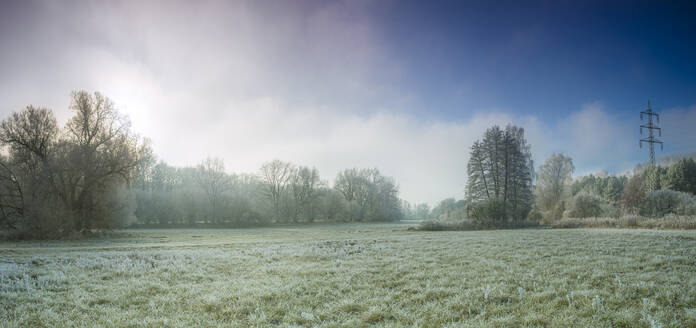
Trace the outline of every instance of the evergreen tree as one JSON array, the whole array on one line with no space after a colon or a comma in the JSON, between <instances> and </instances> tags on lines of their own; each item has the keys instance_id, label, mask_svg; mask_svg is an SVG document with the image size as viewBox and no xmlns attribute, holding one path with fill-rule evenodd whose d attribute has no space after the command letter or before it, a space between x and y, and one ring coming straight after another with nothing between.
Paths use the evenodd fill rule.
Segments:
<instances>
[{"instance_id":1,"label":"evergreen tree","mask_svg":"<svg viewBox=\"0 0 696 328\"><path fill-rule=\"evenodd\" d=\"M644 181L644 187L647 192L652 191L659 190L663 188L663 183L665 172L666 171L663 167L659 166L649 166L642 173Z\"/></svg>"},{"instance_id":2,"label":"evergreen tree","mask_svg":"<svg viewBox=\"0 0 696 328\"><path fill-rule=\"evenodd\" d=\"M669 166L666 170L664 178L664 188L669 189L696 194L696 162L690 158L683 158Z\"/></svg>"},{"instance_id":3,"label":"evergreen tree","mask_svg":"<svg viewBox=\"0 0 696 328\"><path fill-rule=\"evenodd\" d=\"M607 200L614 203L618 201L620 197L623 188L622 184L621 179L615 176L611 176L606 179L606 184L603 190L602 196Z\"/></svg>"}]
</instances>

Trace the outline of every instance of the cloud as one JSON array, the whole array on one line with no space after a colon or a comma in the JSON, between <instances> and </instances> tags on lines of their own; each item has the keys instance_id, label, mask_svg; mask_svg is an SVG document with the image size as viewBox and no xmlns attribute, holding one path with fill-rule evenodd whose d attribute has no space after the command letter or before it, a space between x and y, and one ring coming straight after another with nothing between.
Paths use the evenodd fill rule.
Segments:
<instances>
[{"instance_id":1,"label":"cloud","mask_svg":"<svg viewBox=\"0 0 696 328\"><path fill-rule=\"evenodd\" d=\"M696 151L696 104L686 108L676 108L668 110L662 113L661 118L661 126L663 130L661 139L665 142L665 147L667 151L680 152L680 153Z\"/></svg>"},{"instance_id":2,"label":"cloud","mask_svg":"<svg viewBox=\"0 0 696 328\"><path fill-rule=\"evenodd\" d=\"M631 163L633 158L632 154L636 152L636 142L633 138L636 127L631 122L618 115L611 114L598 103L592 103L584 106L578 111L572 113L557 126L553 137L556 141L557 151L570 155L574 160L578 175L619 167L623 167Z\"/></svg>"},{"instance_id":3,"label":"cloud","mask_svg":"<svg viewBox=\"0 0 696 328\"><path fill-rule=\"evenodd\" d=\"M390 112L380 112L366 116L346 113L326 112L319 109L291 110L271 100L267 99L255 103L235 104L235 108L246 108L246 113L229 115L221 119L218 126L207 130L206 134L189 134L184 142L168 142L162 153L177 154L168 159L179 164L208 155L223 156L231 169L238 171L256 171L263 162L273 158L278 158L303 165L316 166L326 179L332 179L342 169L354 167L377 167L386 175L394 176L399 183L404 197L414 201L425 201L433 203L447 197L463 197L470 144L492 124L506 124L514 120L503 114L486 115L461 123L437 121L424 122L413 116ZM185 153L176 152L174 148L191 150Z\"/></svg>"},{"instance_id":4,"label":"cloud","mask_svg":"<svg viewBox=\"0 0 696 328\"><path fill-rule=\"evenodd\" d=\"M637 118L613 114L599 103L587 104L554 123L533 115L513 115L503 107L486 111L472 107L473 116L455 121L430 115L414 90L400 88L402 69L375 32L372 23L361 14L369 10L370 3L347 1L298 6L283 2L207 2L193 7L186 3L72 3L66 6L48 2L0 11L0 43L6 50L0 63L0 113L3 117L29 103L52 107L62 123L68 119L69 92L81 88L102 92L114 100L118 108L131 117L134 130L151 139L159 157L174 165L193 165L207 156L224 158L229 171L255 173L263 162L276 158L318 168L324 179L332 180L340 170L353 167L375 167L396 179L406 200L433 204L446 197L463 198L470 145L490 126L512 123L524 127L537 165L554 152L564 152L573 158L580 174L605 168L615 172L632 166L647 155L637 150ZM663 115L664 139L670 149L694 149L696 106L665 111ZM423 107L417 113L400 108L415 105Z\"/></svg>"}]
</instances>

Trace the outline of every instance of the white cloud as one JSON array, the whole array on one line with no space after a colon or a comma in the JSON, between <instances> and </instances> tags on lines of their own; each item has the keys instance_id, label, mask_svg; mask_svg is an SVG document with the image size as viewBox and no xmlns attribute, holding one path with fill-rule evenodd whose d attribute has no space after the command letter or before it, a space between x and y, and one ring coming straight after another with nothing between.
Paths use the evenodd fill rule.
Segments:
<instances>
[{"instance_id":1,"label":"white cloud","mask_svg":"<svg viewBox=\"0 0 696 328\"><path fill-rule=\"evenodd\" d=\"M633 137L632 131L638 128L620 116L608 114L599 103L587 104L581 109L573 113L566 119L560 123L555 132L553 138L557 140L558 151L570 155L574 160L577 170L576 174L584 174L618 166L626 166L626 161L631 162L636 149L637 142Z\"/></svg>"}]
</instances>

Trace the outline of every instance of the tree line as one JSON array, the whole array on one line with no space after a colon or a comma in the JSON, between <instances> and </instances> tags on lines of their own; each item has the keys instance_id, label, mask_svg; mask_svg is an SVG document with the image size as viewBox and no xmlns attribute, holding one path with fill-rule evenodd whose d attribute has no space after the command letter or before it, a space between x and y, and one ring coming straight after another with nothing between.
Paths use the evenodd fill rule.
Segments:
<instances>
[{"instance_id":1,"label":"tree line","mask_svg":"<svg viewBox=\"0 0 696 328\"><path fill-rule=\"evenodd\" d=\"M553 154L536 170L523 128L512 125L491 127L471 146L464 200L445 199L431 209L428 204L412 204L400 199L397 183L374 168L346 169L339 173L331 184L322 178L316 168L275 160L264 163L256 174L228 173L221 159L209 158L192 167L174 167L157 160L148 142L131 131L129 120L117 111L112 101L99 93L72 92L70 108L74 116L61 128L50 109L30 105L0 122L0 233L33 238L46 238L138 224L149 226L224 226L231 227L274 224L326 222L418 220L469 221L487 226L528 221L550 223L566 218L640 216L696 215L696 164L693 158L671 158L660 166L639 165L632 174L613 176L602 174L571 178L575 168L571 158L563 154Z\"/></svg>"},{"instance_id":2,"label":"tree line","mask_svg":"<svg viewBox=\"0 0 696 328\"><path fill-rule=\"evenodd\" d=\"M208 158L195 167L176 168L160 161L140 174L133 188L136 203L135 212L137 223L152 226L194 226L198 225L221 226L248 226L281 223L346 222L355 221L366 222L399 220L401 216L400 200L398 196L398 187L393 179L382 175L377 169L347 169L339 173L333 186L321 178L317 169L278 160L269 161L261 166L258 174L227 174L222 159Z\"/></svg>"},{"instance_id":3,"label":"tree line","mask_svg":"<svg viewBox=\"0 0 696 328\"><path fill-rule=\"evenodd\" d=\"M639 165L629 174L622 175L592 174L572 179L571 175L574 170L571 158L562 154L554 154L541 166L536 191L537 203L529 218L549 223L565 218L609 217L616 218L634 215L653 218L661 218L669 215L696 216L696 163L693 158L685 157L660 165Z\"/></svg>"},{"instance_id":4,"label":"tree line","mask_svg":"<svg viewBox=\"0 0 696 328\"><path fill-rule=\"evenodd\" d=\"M474 142L470 149L470 159L467 167L468 179L465 192L466 198L462 200L448 199L442 201L433 209L421 208L419 216L441 221L469 221L487 226L525 221L539 222L547 224L566 218L608 217L617 218L633 215L654 218L676 215L692 216L696 214L696 165L693 156L670 156L660 165L639 164L632 172L624 175L592 174L573 179L574 165L571 157L560 153L553 154L535 170L531 154L531 146L526 142L523 129L509 124L504 128L494 126L486 130L481 139ZM409 213L407 206L405 212Z\"/></svg>"},{"instance_id":5,"label":"tree line","mask_svg":"<svg viewBox=\"0 0 696 328\"><path fill-rule=\"evenodd\" d=\"M390 221L401 219L401 203L396 182L376 169L347 169L339 174L333 186L321 178L317 169L275 160L264 164L257 174L228 174L221 159L208 158L195 167L176 168L156 159L148 142L133 132L128 118L120 114L111 100L99 93L76 91L71 94L70 109L73 115L63 127L59 126L52 110L30 105L0 122L0 145L4 149L0 154L0 233L30 238L49 238L137 224L165 225L186 224L190 225L211 224L233 226L281 223L352 221Z\"/></svg>"}]
</instances>

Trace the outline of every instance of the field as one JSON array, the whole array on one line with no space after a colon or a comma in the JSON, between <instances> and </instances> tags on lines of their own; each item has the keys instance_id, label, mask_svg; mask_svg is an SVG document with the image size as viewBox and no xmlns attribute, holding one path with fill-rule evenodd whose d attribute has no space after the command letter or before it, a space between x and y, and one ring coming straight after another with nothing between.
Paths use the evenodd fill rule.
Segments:
<instances>
[{"instance_id":1,"label":"field","mask_svg":"<svg viewBox=\"0 0 696 328\"><path fill-rule=\"evenodd\" d=\"M74 241L0 243L0 327L31 326L131 326L135 327L252 326L360 327L364 326L423 327L696 327L696 231L613 230L601 229L440 232L407 231L405 224L349 224L229 230L127 230L97 239Z\"/></svg>"}]
</instances>

